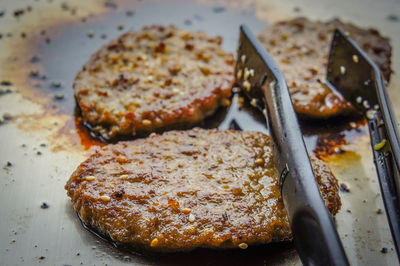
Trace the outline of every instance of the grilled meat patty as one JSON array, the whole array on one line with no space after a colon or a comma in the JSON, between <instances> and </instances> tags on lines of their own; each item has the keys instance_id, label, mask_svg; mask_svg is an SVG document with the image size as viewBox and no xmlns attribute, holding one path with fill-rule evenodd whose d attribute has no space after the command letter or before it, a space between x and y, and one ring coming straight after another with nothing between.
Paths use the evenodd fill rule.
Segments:
<instances>
[{"instance_id":1,"label":"grilled meat patty","mask_svg":"<svg viewBox=\"0 0 400 266\"><path fill-rule=\"evenodd\" d=\"M82 112L83 119L91 125L92 129L106 139L110 139L116 136L134 135L138 132L149 132L159 129L184 124L193 124L212 114L221 105L229 105L229 98L233 81L233 56L221 49L222 37L211 37L202 32L180 30L174 26L166 26L152 25L135 32L128 32L103 47L93 55L77 75L73 85L75 97Z\"/></svg>"},{"instance_id":2,"label":"grilled meat patty","mask_svg":"<svg viewBox=\"0 0 400 266\"><path fill-rule=\"evenodd\" d=\"M80 165L65 186L76 210L84 222L117 242L159 251L173 251L188 250L199 247L226 248L240 247L245 248L250 245L289 240L291 236L290 228L279 190L277 175L274 165L268 136L258 132L249 132L229 130L207 130L197 128L187 131L172 131L142 139L105 146ZM337 181L326 164L320 160L312 159L314 169L322 196L330 212L335 215L341 206Z\"/></svg>"},{"instance_id":3,"label":"grilled meat patty","mask_svg":"<svg viewBox=\"0 0 400 266\"><path fill-rule=\"evenodd\" d=\"M348 114L354 111L353 107L339 95L333 92L326 84L326 71L331 40L335 28L339 28L349 33L351 37L359 44L380 68L385 79L389 82L391 71L390 65L391 59L391 47L388 39L381 36L377 30L373 29L363 29L348 23L344 23L337 19L325 22L317 21L311 21L305 18L297 18L292 20L280 22L266 28L262 31L258 37L268 51L274 57L285 76L296 112L303 117L320 118L327 118L343 114Z\"/></svg>"}]
</instances>

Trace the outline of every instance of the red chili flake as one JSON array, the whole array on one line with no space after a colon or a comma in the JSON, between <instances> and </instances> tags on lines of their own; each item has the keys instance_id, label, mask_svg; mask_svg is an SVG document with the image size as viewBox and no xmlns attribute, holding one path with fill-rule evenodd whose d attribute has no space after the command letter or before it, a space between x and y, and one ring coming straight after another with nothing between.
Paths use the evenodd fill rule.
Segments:
<instances>
[{"instance_id":1,"label":"red chili flake","mask_svg":"<svg viewBox=\"0 0 400 266\"><path fill-rule=\"evenodd\" d=\"M345 144L347 144L346 139L345 141L345 136L341 134L338 135L332 136L327 136L323 137L323 136L318 137L317 144L317 145L314 150L314 152L318 158L322 159L321 158L329 156L336 153L342 153L343 151L340 147Z\"/></svg>"}]
</instances>

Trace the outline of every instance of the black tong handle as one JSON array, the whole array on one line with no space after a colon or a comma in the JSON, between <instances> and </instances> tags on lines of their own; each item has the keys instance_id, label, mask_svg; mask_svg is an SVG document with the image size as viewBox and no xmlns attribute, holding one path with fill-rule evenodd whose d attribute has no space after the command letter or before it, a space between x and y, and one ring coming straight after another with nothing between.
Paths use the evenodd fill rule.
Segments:
<instances>
[{"instance_id":1,"label":"black tong handle","mask_svg":"<svg viewBox=\"0 0 400 266\"><path fill-rule=\"evenodd\" d=\"M307 265L349 265L348 261L337 233L332 218L325 205L319 191L305 146L303 138L284 77L266 50L246 26L242 25L241 30L237 64L235 68L235 73L239 73L237 81L247 95L255 101L265 102L266 108L265 114L270 132L275 163L277 170L280 175L279 181L281 188L281 192L293 234L295 246L303 263Z\"/></svg>"},{"instance_id":2,"label":"black tong handle","mask_svg":"<svg viewBox=\"0 0 400 266\"><path fill-rule=\"evenodd\" d=\"M327 75L327 79L332 87L342 94L346 100L350 101L368 120L368 123L374 160L384 203L394 243L399 260L400 250L400 188L399 184L400 176L400 155L399 132L397 123L389 97L386 91L385 86L380 70L367 54L350 38L342 31L342 30L336 29L331 45Z\"/></svg>"}]
</instances>

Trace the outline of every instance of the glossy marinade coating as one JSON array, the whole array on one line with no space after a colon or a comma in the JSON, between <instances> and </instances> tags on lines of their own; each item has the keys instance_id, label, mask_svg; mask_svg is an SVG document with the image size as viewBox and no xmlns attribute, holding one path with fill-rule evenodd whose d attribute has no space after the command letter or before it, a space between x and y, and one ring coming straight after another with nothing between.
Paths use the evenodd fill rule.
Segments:
<instances>
[{"instance_id":1,"label":"glossy marinade coating","mask_svg":"<svg viewBox=\"0 0 400 266\"><path fill-rule=\"evenodd\" d=\"M274 58L285 76L295 109L298 114L304 117L319 118L327 118L343 114L347 114L354 112L354 108L340 96L333 92L326 83L326 72L330 45L333 33L336 28L342 29L361 46L371 58L380 68L385 79L389 82L391 71L390 65L391 61L391 47L388 39L381 36L377 30L373 29L363 29L349 23L344 23L337 19L331 20L326 22L316 21L311 21L305 18L297 18L292 20L280 22L266 28L260 33L258 37L268 51Z\"/></svg>"},{"instance_id":2,"label":"glossy marinade coating","mask_svg":"<svg viewBox=\"0 0 400 266\"><path fill-rule=\"evenodd\" d=\"M153 25L145 27L141 30L128 32L106 45L96 52L77 74L73 86L76 100L81 110L84 121L89 123L94 131L101 135L105 139L109 139L119 136L132 136L139 132L151 132L155 130L187 123L193 124L212 114L221 105L228 105L233 81L233 55L224 51L221 46L222 37L212 37L204 33L185 30L181 30L174 26Z\"/></svg>"},{"instance_id":3,"label":"glossy marinade coating","mask_svg":"<svg viewBox=\"0 0 400 266\"><path fill-rule=\"evenodd\" d=\"M288 240L291 238L290 228L280 194L268 136L261 133L228 130L227 131L197 129L185 131L172 131L142 139L107 146L98 151L79 166L65 186L76 210L84 222L115 241L134 246L138 246L158 251L173 251L188 250L199 247L221 248L246 247L252 245ZM331 213L335 214L341 206L336 179L324 162L313 159L313 167L317 177L322 196Z\"/></svg>"}]
</instances>

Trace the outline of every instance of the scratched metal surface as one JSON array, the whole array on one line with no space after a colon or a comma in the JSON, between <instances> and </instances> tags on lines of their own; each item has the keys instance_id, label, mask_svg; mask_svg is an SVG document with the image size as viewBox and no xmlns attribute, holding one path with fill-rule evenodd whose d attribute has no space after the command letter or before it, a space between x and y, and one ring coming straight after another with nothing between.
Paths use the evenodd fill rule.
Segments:
<instances>
[{"instance_id":1,"label":"scratched metal surface","mask_svg":"<svg viewBox=\"0 0 400 266\"><path fill-rule=\"evenodd\" d=\"M335 1L287 0L278 2L250 0L240 1L160 1L81 1L33 0L10 1L0 0L0 81L11 81L12 85L0 85L0 118L7 112L12 117L0 124L0 241L0 265L66 265L171 264L176 265L197 264L218 265L222 264L287 265L300 265L297 254L290 243L276 244L231 251L199 250L193 252L164 255L146 255L129 253L118 250L83 229L73 210L63 186L72 172L90 153L90 140L80 135L75 122L75 104L71 87L76 72L95 50L126 30L139 29L144 25L156 23L165 24L173 23L183 28L204 30L210 34L218 34L224 38L224 49L235 52L239 24L246 23L257 33L270 22L301 15L313 18L327 19L335 16L362 26L373 26L392 38L394 74L389 89L398 117L400 113L400 76L396 73L400 72L400 4L399 0L375 1ZM362 125L355 129L348 126L350 121L340 119L313 125L302 123L309 152L314 152L321 148L316 144L328 139L344 142L339 151L326 158L340 182L348 185L350 192L341 192L343 207L336 217L337 227L352 265L397 265L396 257L384 213L378 214L383 208L366 130ZM241 116L239 123L245 130L265 130L257 116L246 111L233 110L236 116ZM224 128L229 126L230 112L218 126ZM118 30L118 24L124 24L124 30ZM24 9L22 14L13 12ZM385 246L387 253L380 252ZM64 99L55 99L58 94ZM40 208L45 203L49 208ZM87 37L93 31L93 37Z\"/></svg>"}]
</instances>

